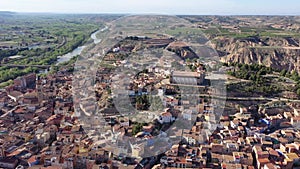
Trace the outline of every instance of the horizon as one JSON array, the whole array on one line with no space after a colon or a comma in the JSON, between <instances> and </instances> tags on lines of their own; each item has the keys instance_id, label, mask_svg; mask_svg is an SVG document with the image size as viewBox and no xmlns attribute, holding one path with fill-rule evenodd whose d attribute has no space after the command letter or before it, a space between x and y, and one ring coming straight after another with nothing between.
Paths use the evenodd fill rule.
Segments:
<instances>
[{"instance_id":1,"label":"horizon","mask_svg":"<svg viewBox=\"0 0 300 169\"><path fill-rule=\"evenodd\" d=\"M158 1L160 0L154 0L150 2L145 0L115 0L111 1L97 0L53 0L43 0L43 2L36 0L12 0L1 3L0 11L4 11L20 13L26 13L61 14L133 14L154 14L177 15L223 15L236 16L244 15L281 16L299 16L300 14L299 7L300 9L300 3L295 0L288 0L282 5L282 1L276 0L272 1L268 0L261 2L258 0L249 1L231 0L211 0L210 2L194 0L190 0L190 2L186 2L170 0Z\"/></svg>"},{"instance_id":2,"label":"horizon","mask_svg":"<svg viewBox=\"0 0 300 169\"><path fill-rule=\"evenodd\" d=\"M227 17L234 16L272 16L288 16L295 17L300 16L300 14L170 14L152 13L112 13L114 12L108 13L104 13L98 12L100 13L77 12L78 13L66 12L27 12L9 11L4 11L0 10L0 14L3 13L21 14L34 15L130 15L161 15L180 16L229 16Z\"/></svg>"}]
</instances>

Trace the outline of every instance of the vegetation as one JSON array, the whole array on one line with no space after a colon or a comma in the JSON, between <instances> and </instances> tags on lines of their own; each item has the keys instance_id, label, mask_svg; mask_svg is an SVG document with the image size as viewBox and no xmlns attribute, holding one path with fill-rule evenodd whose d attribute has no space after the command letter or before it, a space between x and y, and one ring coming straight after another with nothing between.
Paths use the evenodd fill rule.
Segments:
<instances>
[{"instance_id":1,"label":"vegetation","mask_svg":"<svg viewBox=\"0 0 300 169\"><path fill-rule=\"evenodd\" d=\"M1 82L4 82L15 79L16 77L28 74L34 72L38 72L38 69L34 67L29 67L24 69L16 68L9 68L2 70L0 70L0 76ZM8 83L3 83L6 84ZM1 69L3 69L2 67Z\"/></svg>"},{"instance_id":2,"label":"vegetation","mask_svg":"<svg viewBox=\"0 0 300 169\"><path fill-rule=\"evenodd\" d=\"M299 97L300 95L300 78L299 74L295 71L290 72L292 73L287 72L285 73L285 77L289 78L295 81L296 82L296 86L294 90L295 94L296 92ZM282 76L284 76L284 72L283 71Z\"/></svg>"},{"instance_id":3,"label":"vegetation","mask_svg":"<svg viewBox=\"0 0 300 169\"><path fill-rule=\"evenodd\" d=\"M57 72L58 71L63 69L69 72L73 72L74 70L74 65L77 60L79 56L80 55L78 55L74 57L69 60L70 61L63 62L57 65L52 65L51 68L50 73L52 74Z\"/></svg>"},{"instance_id":4,"label":"vegetation","mask_svg":"<svg viewBox=\"0 0 300 169\"><path fill-rule=\"evenodd\" d=\"M1 26L0 39L0 62L3 64L30 65L53 65L57 61L57 57L70 52L87 42L90 38L90 34L102 27L102 21L95 19L95 15L31 15L14 15L9 17L1 16L3 22ZM36 72L39 70L35 68L17 68L1 67L0 72L0 82L4 82L30 72ZM10 56L19 55L24 57L14 59L9 57Z\"/></svg>"},{"instance_id":5,"label":"vegetation","mask_svg":"<svg viewBox=\"0 0 300 169\"><path fill-rule=\"evenodd\" d=\"M238 69L234 71L229 71L228 74L235 77L242 79L254 81L256 85L257 84L264 84L265 81L264 80L263 75L269 74L273 73L273 69L262 65L254 64L250 65L244 64L233 63L229 65L225 64L227 66L233 66Z\"/></svg>"},{"instance_id":6,"label":"vegetation","mask_svg":"<svg viewBox=\"0 0 300 169\"><path fill-rule=\"evenodd\" d=\"M229 65L225 63L225 66L232 66L236 69L233 71L228 71L228 74L235 77L240 79L249 80L250 82L245 85L240 86L236 84L229 86L228 87L229 90L235 90L238 88L242 88L245 92L252 93L271 95L277 94L281 92L281 88L277 85L276 84L272 84L269 79L265 77L265 75L273 73L274 71L276 71L271 68L261 65L255 64L251 65L243 64L233 63Z\"/></svg>"},{"instance_id":7,"label":"vegetation","mask_svg":"<svg viewBox=\"0 0 300 169\"><path fill-rule=\"evenodd\" d=\"M12 80L7 81L2 83L0 83L0 88L2 88L12 85L14 81Z\"/></svg>"},{"instance_id":8,"label":"vegetation","mask_svg":"<svg viewBox=\"0 0 300 169\"><path fill-rule=\"evenodd\" d=\"M149 109L151 111L163 111L164 107L164 106L160 97L158 96L150 96L150 101L151 105Z\"/></svg>"},{"instance_id":9,"label":"vegetation","mask_svg":"<svg viewBox=\"0 0 300 169\"><path fill-rule=\"evenodd\" d=\"M147 95L140 95L142 96L137 96L136 99L136 109L139 110L148 110L150 106L150 104L149 99Z\"/></svg>"},{"instance_id":10,"label":"vegetation","mask_svg":"<svg viewBox=\"0 0 300 169\"><path fill-rule=\"evenodd\" d=\"M1 60L7 57L17 55L19 51L20 52L24 50L26 50L29 48L23 48L21 49L16 49L4 50L0 49L0 60Z\"/></svg>"},{"instance_id":11,"label":"vegetation","mask_svg":"<svg viewBox=\"0 0 300 169\"><path fill-rule=\"evenodd\" d=\"M282 91L280 86L278 84L274 84L270 82L270 80L263 75L271 74L276 72L281 76L278 80L284 82L286 81L282 78L288 78L295 81L296 85L293 89L289 89L289 91L293 91L294 92L299 96L300 96L300 76L296 71L288 72L288 71L284 69L280 71L261 65L255 64L251 65L234 63L230 64L223 64L226 66L232 66L236 69L233 71L229 71L227 72L228 74L237 78L252 81L246 85L246 86L241 87L247 92L252 92L263 93L271 95L272 94L276 94ZM232 86L228 88L229 90L233 89ZM237 85L234 86L237 87Z\"/></svg>"},{"instance_id":12,"label":"vegetation","mask_svg":"<svg viewBox=\"0 0 300 169\"><path fill-rule=\"evenodd\" d=\"M146 126L148 124L144 123L136 123L138 124L134 124L132 128L132 135L135 135L143 130L143 126Z\"/></svg>"},{"instance_id":13,"label":"vegetation","mask_svg":"<svg viewBox=\"0 0 300 169\"><path fill-rule=\"evenodd\" d=\"M195 35L201 34L204 33L200 30L202 29L194 28L174 28L176 27L172 28L171 29L166 31L168 33L166 34L175 35L183 35L181 34L188 35L192 35L190 34Z\"/></svg>"}]
</instances>

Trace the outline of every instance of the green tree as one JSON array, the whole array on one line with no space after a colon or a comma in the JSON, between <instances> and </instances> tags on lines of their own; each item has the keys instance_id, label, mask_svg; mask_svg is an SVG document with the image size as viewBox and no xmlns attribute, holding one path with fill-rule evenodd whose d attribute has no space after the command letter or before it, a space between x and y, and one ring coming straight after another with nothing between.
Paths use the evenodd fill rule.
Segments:
<instances>
[{"instance_id":1,"label":"green tree","mask_svg":"<svg viewBox=\"0 0 300 169\"><path fill-rule=\"evenodd\" d=\"M138 133L142 131L144 125L145 127L146 123L138 123L134 125L133 124L132 131L132 135L136 135Z\"/></svg>"},{"instance_id":2,"label":"green tree","mask_svg":"<svg viewBox=\"0 0 300 169\"><path fill-rule=\"evenodd\" d=\"M286 76L287 72L287 70L283 69L280 73L281 76Z\"/></svg>"},{"instance_id":3,"label":"green tree","mask_svg":"<svg viewBox=\"0 0 300 169\"><path fill-rule=\"evenodd\" d=\"M300 79L298 73L296 71L292 71L291 78L292 79L296 81L300 81L298 80Z\"/></svg>"},{"instance_id":4,"label":"green tree","mask_svg":"<svg viewBox=\"0 0 300 169\"><path fill-rule=\"evenodd\" d=\"M300 96L300 88L298 88L296 93L297 93L298 96Z\"/></svg>"}]
</instances>

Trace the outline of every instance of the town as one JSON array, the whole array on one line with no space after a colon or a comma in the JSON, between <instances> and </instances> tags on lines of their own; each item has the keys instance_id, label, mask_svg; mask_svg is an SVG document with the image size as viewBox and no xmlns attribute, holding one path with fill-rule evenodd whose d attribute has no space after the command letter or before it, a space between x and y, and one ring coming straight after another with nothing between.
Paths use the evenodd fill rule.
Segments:
<instances>
[{"instance_id":1,"label":"town","mask_svg":"<svg viewBox=\"0 0 300 169\"><path fill-rule=\"evenodd\" d=\"M258 105L255 101L247 107L241 107L237 102L229 100L222 111L223 94L210 86L222 69L228 69L224 66L212 71L207 69L212 63L205 62L197 59L188 45L167 37L154 38L136 37L128 37L108 52L97 72L95 83L90 84L95 88L87 88L87 92L81 88L74 88L74 78L78 79L77 84L91 83L80 74L71 73L64 68L55 73L44 76L33 73L19 77L14 80L13 84L0 91L0 167L4 168L55 169L141 168L196 168L241 169L262 168L267 169L284 168L288 169L300 167L300 155L299 144L300 134L296 126L300 123L300 104L296 102L282 101L268 101ZM141 51L136 46L144 46L155 50L166 49L170 54L161 56L158 50L155 55L135 62L136 58L125 61L132 50ZM128 69L133 67L144 68L135 74L126 74ZM157 65L143 67L138 64L156 61ZM218 82L226 83L227 74L225 79L216 78ZM91 99L89 93L94 93L96 99ZM168 137L169 131L173 132L172 137ZM74 90L78 97L73 98ZM172 60L170 56L179 56ZM129 81L123 81L126 75ZM189 67L189 71L185 71L185 67ZM184 123L177 126L178 121ZM117 67L123 67L122 72ZM98 117L95 112L100 113Z\"/></svg>"}]
</instances>

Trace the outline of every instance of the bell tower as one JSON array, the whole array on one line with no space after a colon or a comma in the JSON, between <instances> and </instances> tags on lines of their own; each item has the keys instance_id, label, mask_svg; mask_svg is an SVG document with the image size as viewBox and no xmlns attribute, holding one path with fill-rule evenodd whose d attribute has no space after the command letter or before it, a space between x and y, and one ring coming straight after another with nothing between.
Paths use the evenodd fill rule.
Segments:
<instances>
[{"instance_id":1,"label":"bell tower","mask_svg":"<svg viewBox=\"0 0 300 169\"><path fill-rule=\"evenodd\" d=\"M6 157L5 149L4 148L2 144L0 147L0 157Z\"/></svg>"},{"instance_id":2,"label":"bell tower","mask_svg":"<svg viewBox=\"0 0 300 169\"><path fill-rule=\"evenodd\" d=\"M42 79L38 76L37 75L36 84L36 89L37 97L40 104L43 100L47 99L45 97L45 92L43 86L43 79Z\"/></svg>"}]
</instances>

